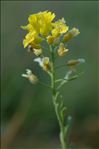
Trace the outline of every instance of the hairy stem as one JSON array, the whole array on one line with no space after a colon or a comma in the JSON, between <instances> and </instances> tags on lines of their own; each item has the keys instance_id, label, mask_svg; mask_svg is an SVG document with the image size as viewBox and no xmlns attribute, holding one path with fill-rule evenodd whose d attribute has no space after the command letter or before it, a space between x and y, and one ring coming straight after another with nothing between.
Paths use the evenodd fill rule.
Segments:
<instances>
[{"instance_id":1,"label":"hairy stem","mask_svg":"<svg viewBox=\"0 0 99 149\"><path fill-rule=\"evenodd\" d=\"M58 100L58 98L59 92L56 91L55 82L55 69L54 65L55 63L54 52L51 46L50 49L52 61L52 72L51 79L52 93L53 102L55 110L59 125L60 129L60 140L62 148L62 149L66 149L65 134L65 130L64 123L63 119L61 115L61 111L60 107L61 105L59 104L61 104Z\"/></svg>"}]
</instances>

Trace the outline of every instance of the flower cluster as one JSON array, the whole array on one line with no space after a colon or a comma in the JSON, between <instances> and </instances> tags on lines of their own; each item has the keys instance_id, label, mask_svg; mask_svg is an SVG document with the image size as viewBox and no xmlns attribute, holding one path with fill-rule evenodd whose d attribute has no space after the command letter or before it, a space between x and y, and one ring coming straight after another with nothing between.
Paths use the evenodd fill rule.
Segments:
<instances>
[{"instance_id":1,"label":"flower cluster","mask_svg":"<svg viewBox=\"0 0 99 149\"><path fill-rule=\"evenodd\" d=\"M54 22L55 14L48 11L43 11L45 12L40 12L36 14L33 14L28 17L28 22L29 22L26 26L22 26L21 25L22 29L27 30L28 33L26 35L23 41L24 48L29 47L31 47L32 50L36 56L40 56L38 55L42 54L42 48L41 44L45 39L48 43L49 44L54 44L58 42L60 42L60 38L63 34L64 35L63 40L64 41L68 40L74 36L78 35L79 33L79 31L75 28L69 32L65 35L64 34L68 31L69 27L66 24L66 22L64 18L60 19ZM63 54L60 50L59 54L60 56L63 55L64 52L62 48Z\"/></svg>"},{"instance_id":2,"label":"flower cluster","mask_svg":"<svg viewBox=\"0 0 99 149\"><path fill-rule=\"evenodd\" d=\"M60 57L62 57L68 54L69 48L68 50L67 44L72 38L76 36L80 33L78 29L74 27L70 31L69 29L69 25L68 27L64 18L55 21L55 14L48 11L43 11L45 12L38 12L40 13L30 15L28 19L28 23L26 26L22 26L22 30L23 29L27 31L27 33L23 41L24 48L26 48L27 47L29 52L31 51L35 56L34 60L33 61L39 64L40 67L49 75L50 79L50 85L47 84L40 81L36 75L32 73L31 69L26 69L26 74L22 74L22 77L24 77L28 79L32 84L40 83L40 84L50 88L52 93L53 104L55 108L56 115L59 123L60 131L60 139L62 147L62 149L64 149L68 148L65 141L66 134L67 132L68 124L65 123L65 115L64 115L66 108L63 103L62 98L62 96L59 89L65 84L70 81L75 79L78 78L81 73L76 72L76 66L80 64L85 62L85 60L81 58L68 60L64 64L60 66L56 66L56 59ZM57 78L57 68L61 68L63 66L68 67L69 70L66 72L63 78ZM46 55L45 55L45 47L48 48L49 54L48 52L48 56Z\"/></svg>"},{"instance_id":3,"label":"flower cluster","mask_svg":"<svg viewBox=\"0 0 99 149\"><path fill-rule=\"evenodd\" d=\"M48 45L53 47L53 49L57 49L53 51L55 51L57 55L61 57L67 54L69 50L67 47L67 42L80 33L78 29L76 28L75 27L70 30L69 29L69 25L68 27L64 18L62 18L60 19L55 21L55 13L53 13L48 11L44 11L34 14L30 15L28 18L28 24L25 26L21 26L21 28L27 31L27 33L23 41L24 48L28 47L28 51L30 52L31 50L36 57L33 62L37 62L42 69L46 72L50 74L51 72L51 63L52 63L49 57L45 56L44 55L44 48L42 43L44 43L44 42ZM64 64L71 67L81 62L78 60L71 60ZM34 77L34 84L38 82L36 78L32 75L31 76L29 72L29 75L26 74L28 79L32 81ZM22 76L26 77L25 75Z\"/></svg>"},{"instance_id":4,"label":"flower cluster","mask_svg":"<svg viewBox=\"0 0 99 149\"><path fill-rule=\"evenodd\" d=\"M26 46L30 45L34 48L39 49L40 47L40 43L42 42L43 38L47 37L49 33L52 29L53 28L53 24L52 22L55 17L55 14L47 11L43 11L45 12L40 12L36 14L33 14L29 16L28 21L29 22L28 25L24 26L22 26L22 28L28 31L27 36L26 34L24 41L23 39L23 43L24 47L28 47Z\"/></svg>"}]
</instances>

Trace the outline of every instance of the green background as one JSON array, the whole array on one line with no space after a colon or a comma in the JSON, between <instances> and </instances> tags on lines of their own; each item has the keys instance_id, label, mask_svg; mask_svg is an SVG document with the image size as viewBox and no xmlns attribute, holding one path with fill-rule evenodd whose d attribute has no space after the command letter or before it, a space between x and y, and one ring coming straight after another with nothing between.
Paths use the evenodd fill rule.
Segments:
<instances>
[{"instance_id":1,"label":"green background","mask_svg":"<svg viewBox=\"0 0 99 149\"><path fill-rule=\"evenodd\" d=\"M2 123L1 128L3 141L1 141L9 147L6 148L15 149L60 149L60 145L58 137L59 129L56 118L51 98L51 95L47 88L45 88L39 85L33 86L25 79L21 77L21 74L24 73L26 68L32 69L43 81L47 81L48 78L45 73L41 71L38 66L33 64L33 55L32 55L26 51L28 50L23 48L22 41L25 35L25 31L20 28L21 25L26 25L28 16L33 13L36 13L40 11L48 10L56 13L57 19L64 17L66 21L70 28L75 27L79 28L81 34L71 41L68 46L70 52L67 57L60 59L60 63L61 63L70 59L80 58L84 58L86 61L86 63L79 66L78 70L85 72L83 76L76 80L71 82L65 86L61 91L63 95L64 99L64 103L67 107L67 115L72 115L72 120L69 135L69 142L74 148L78 149L85 148L92 149L99 148L98 139L99 126L98 111L99 102L98 97L98 92L99 88L98 83L98 66L99 34L98 22L99 16L99 2L93 1L37 1L3 1L1 3L1 80L1 91ZM63 68L59 71L59 75L63 76L66 70Z\"/></svg>"}]
</instances>

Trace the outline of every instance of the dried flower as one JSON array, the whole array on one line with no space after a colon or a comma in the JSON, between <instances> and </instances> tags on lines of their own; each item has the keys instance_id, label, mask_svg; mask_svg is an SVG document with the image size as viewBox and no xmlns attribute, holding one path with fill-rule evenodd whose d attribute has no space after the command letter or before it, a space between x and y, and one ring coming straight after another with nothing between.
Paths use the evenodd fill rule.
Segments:
<instances>
[{"instance_id":1,"label":"dried flower","mask_svg":"<svg viewBox=\"0 0 99 149\"><path fill-rule=\"evenodd\" d=\"M26 69L26 74L22 74L22 77L24 77L28 79L32 84L36 84L38 81L38 79L36 75L34 75L30 69Z\"/></svg>"},{"instance_id":2,"label":"dried flower","mask_svg":"<svg viewBox=\"0 0 99 149\"><path fill-rule=\"evenodd\" d=\"M43 69L44 70L48 72L50 71L50 67L51 67L49 59L49 57L44 57L42 58L35 58L34 61L39 63L39 64Z\"/></svg>"},{"instance_id":3,"label":"dried flower","mask_svg":"<svg viewBox=\"0 0 99 149\"><path fill-rule=\"evenodd\" d=\"M64 56L68 51L68 49L66 49L64 44L62 43L61 42L58 50L58 55L60 56Z\"/></svg>"}]
</instances>

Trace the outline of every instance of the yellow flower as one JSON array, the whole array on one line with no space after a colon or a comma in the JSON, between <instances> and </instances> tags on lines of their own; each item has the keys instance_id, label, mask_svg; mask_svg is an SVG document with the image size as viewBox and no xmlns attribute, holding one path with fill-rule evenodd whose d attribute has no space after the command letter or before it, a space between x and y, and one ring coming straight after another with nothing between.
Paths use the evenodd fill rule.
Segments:
<instances>
[{"instance_id":1,"label":"yellow flower","mask_svg":"<svg viewBox=\"0 0 99 149\"><path fill-rule=\"evenodd\" d=\"M68 42L70 40L74 37L78 35L79 34L80 34L79 30L75 28L73 28L73 29L68 32L68 33L64 35L63 40L64 42Z\"/></svg>"},{"instance_id":2,"label":"yellow flower","mask_svg":"<svg viewBox=\"0 0 99 149\"><path fill-rule=\"evenodd\" d=\"M55 14L51 12L47 11L42 11L44 12L38 12L40 13L33 14L28 17L28 23L29 21L28 25L24 26L20 26L23 27L21 28L28 31L28 32L23 42L25 48L26 47L29 45L33 45L31 46L36 49L40 48L40 43L42 40L40 39L44 39L45 36L47 40L47 42L50 44L54 44L52 43L56 44L59 43L60 37L62 35L68 31L68 26L67 26L65 21L64 18L60 19L59 20L55 22L53 21L55 17Z\"/></svg>"},{"instance_id":3,"label":"yellow flower","mask_svg":"<svg viewBox=\"0 0 99 149\"><path fill-rule=\"evenodd\" d=\"M25 39L23 41L24 48L25 48L34 41L35 33L33 32L29 32L25 37Z\"/></svg>"},{"instance_id":4,"label":"yellow flower","mask_svg":"<svg viewBox=\"0 0 99 149\"><path fill-rule=\"evenodd\" d=\"M58 51L58 55L60 56L64 56L68 51L68 49L66 49L63 43L60 43L60 45Z\"/></svg>"},{"instance_id":5,"label":"yellow flower","mask_svg":"<svg viewBox=\"0 0 99 149\"><path fill-rule=\"evenodd\" d=\"M67 32L68 31L68 27L65 23L65 22L64 18L61 19L53 23L53 28L51 32L52 35L49 35L47 38L47 42L50 44L57 43L58 40L60 35L61 35Z\"/></svg>"},{"instance_id":6,"label":"yellow flower","mask_svg":"<svg viewBox=\"0 0 99 149\"><path fill-rule=\"evenodd\" d=\"M60 19L54 23L53 24L54 29L52 31L52 36L57 37L62 34L67 32L68 31L68 27L65 23L65 21L63 17L62 19Z\"/></svg>"},{"instance_id":7,"label":"yellow flower","mask_svg":"<svg viewBox=\"0 0 99 149\"><path fill-rule=\"evenodd\" d=\"M36 32L29 32L25 37L25 39L23 41L24 48L25 48L30 45L34 48L38 48L36 49L40 48L40 44L38 44L42 41L40 37L38 36L37 36Z\"/></svg>"},{"instance_id":8,"label":"yellow flower","mask_svg":"<svg viewBox=\"0 0 99 149\"><path fill-rule=\"evenodd\" d=\"M47 36L48 34L52 29L52 22L55 17L55 14L47 11L42 12L44 13L40 13L42 14L40 18L40 34L44 36Z\"/></svg>"},{"instance_id":9,"label":"yellow flower","mask_svg":"<svg viewBox=\"0 0 99 149\"><path fill-rule=\"evenodd\" d=\"M38 12L40 13L30 15L28 19L29 23L27 26L22 26L23 29L30 31L34 31L38 34L40 34L44 36L47 36L50 31L51 31L52 27L52 22L55 17L55 14L47 11L43 11L45 12Z\"/></svg>"},{"instance_id":10,"label":"yellow flower","mask_svg":"<svg viewBox=\"0 0 99 149\"><path fill-rule=\"evenodd\" d=\"M30 32L34 31L33 26L30 24L29 24L25 26L21 26L22 29L27 30Z\"/></svg>"}]
</instances>

